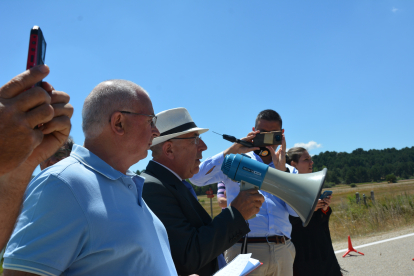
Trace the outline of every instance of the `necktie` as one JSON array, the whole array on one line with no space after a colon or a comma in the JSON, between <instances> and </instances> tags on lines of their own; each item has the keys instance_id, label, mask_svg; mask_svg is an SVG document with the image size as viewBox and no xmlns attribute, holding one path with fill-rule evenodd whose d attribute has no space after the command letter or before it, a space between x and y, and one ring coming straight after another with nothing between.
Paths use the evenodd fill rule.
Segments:
<instances>
[{"instance_id":1,"label":"necktie","mask_svg":"<svg viewBox=\"0 0 414 276\"><path fill-rule=\"evenodd\" d=\"M186 182L188 181L183 180L182 182L187 188L193 196L197 199L197 196L193 188L190 183Z\"/></svg>"}]
</instances>

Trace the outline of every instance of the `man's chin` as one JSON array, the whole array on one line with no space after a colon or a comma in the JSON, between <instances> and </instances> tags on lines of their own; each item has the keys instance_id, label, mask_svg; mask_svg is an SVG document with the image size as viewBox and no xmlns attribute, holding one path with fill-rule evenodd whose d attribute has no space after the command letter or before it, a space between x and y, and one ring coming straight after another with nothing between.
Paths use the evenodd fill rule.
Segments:
<instances>
[{"instance_id":1,"label":"man's chin","mask_svg":"<svg viewBox=\"0 0 414 276\"><path fill-rule=\"evenodd\" d=\"M191 170L191 176L187 178L192 178L194 175L198 173L200 169L199 170L199 166L196 167Z\"/></svg>"},{"instance_id":2,"label":"man's chin","mask_svg":"<svg viewBox=\"0 0 414 276\"><path fill-rule=\"evenodd\" d=\"M142 160L146 158L148 155L148 150L146 150L146 151L139 155L139 157L137 157L137 159L136 163L137 163Z\"/></svg>"}]
</instances>

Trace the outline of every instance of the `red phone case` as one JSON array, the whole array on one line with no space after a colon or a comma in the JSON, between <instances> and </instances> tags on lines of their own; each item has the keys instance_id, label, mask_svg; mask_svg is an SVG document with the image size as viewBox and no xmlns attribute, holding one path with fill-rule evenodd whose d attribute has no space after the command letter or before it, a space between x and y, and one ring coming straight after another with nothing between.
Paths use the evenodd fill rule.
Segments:
<instances>
[{"instance_id":1,"label":"red phone case","mask_svg":"<svg viewBox=\"0 0 414 276\"><path fill-rule=\"evenodd\" d=\"M26 70L27 69L29 69L35 66L36 64L37 58L37 54L38 46L37 48L38 42L38 35L36 34L31 34L30 36L28 57Z\"/></svg>"},{"instance_id":2,"label":"red phone case","mask_svg":"<svg viewBox=\"0 0 414 276\"><path fill-rule=\"evenodd\" d=\"M39 26L34 26L31 30L29 44L28 55L26 69L27 70L37 65L44 64L45 55L46 49L46 42L44 39L43 34ZM37 83L36 82L35 86L39 86L41 85L41 81Z\"/></svg>"}]
</instances>

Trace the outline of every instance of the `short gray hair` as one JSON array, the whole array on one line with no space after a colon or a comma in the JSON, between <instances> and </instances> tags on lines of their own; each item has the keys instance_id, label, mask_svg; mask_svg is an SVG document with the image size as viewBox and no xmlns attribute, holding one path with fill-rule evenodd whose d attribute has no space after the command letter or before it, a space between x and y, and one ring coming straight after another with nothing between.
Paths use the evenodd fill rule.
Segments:
<instances>
[{"instance_id":1,"label":"short gray hair","mask_svg":"<svg viewBox=\"0 0 414 276\"><path fill-rule=\"evenodd\" d=\"M82 115L82 128L86 138L93 138L101 134L105 126L108 122L113 112L124 110L138 112L132 109L136 104L139 99L137 92L141 91L148 95L148 93L140 86L130 81L118 79L105 81L97 85L86 98L83 106Z\"/></svg>"},{"instance_id":2,"label":"short gray hair","mask_svg":"<svg viewBox=\"0 0 414 276\"><path fill-rule=\"evenodd\" d=\"M70 151L72 151L74 143L74 140L72 136L68 136L67 140L66 141L63 146Z\"/></svg>"},{"instance_id":3,"label":"short gray hair","mask_svg":"<svg viewBox=\"0 0 414 276\"><path fill-rule=\"evenodd\" d=\"M151 147L150 149L152 152L152 156L153 158L157 158L161 156L163 152L163 146L167 141L161 143Z\"/></svg>"}]
</instances>

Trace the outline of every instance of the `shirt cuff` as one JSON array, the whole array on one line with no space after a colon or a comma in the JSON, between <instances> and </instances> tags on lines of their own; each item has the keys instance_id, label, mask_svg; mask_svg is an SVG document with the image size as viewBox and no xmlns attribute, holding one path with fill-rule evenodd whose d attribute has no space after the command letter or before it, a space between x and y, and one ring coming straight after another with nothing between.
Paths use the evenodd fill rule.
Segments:
<instances>
[{"instance_id":1,"label":"shirt cuff","mask_svg":"<svg viewBox=\"0 0 414 276\"><path fill-rule=\"evenodd\" d=\"M13 258L6 258L4 259L3 268L6 269L20 271L22 271L38 275L45 276L57 276L62 274L62 271L60 271L56 269L46 265L31 261Z\"/></svg>"},{"instance_id":2,"label":"shirt cuff","mask_svg":"<svg viewBox=\"0 0 414 276\"><path fill-rule=\"evenodd\" d=\"M326 215L329 211L330 209L329 205L326 211L321 208L321 211Z\"/></svg>"}]
</instances>

